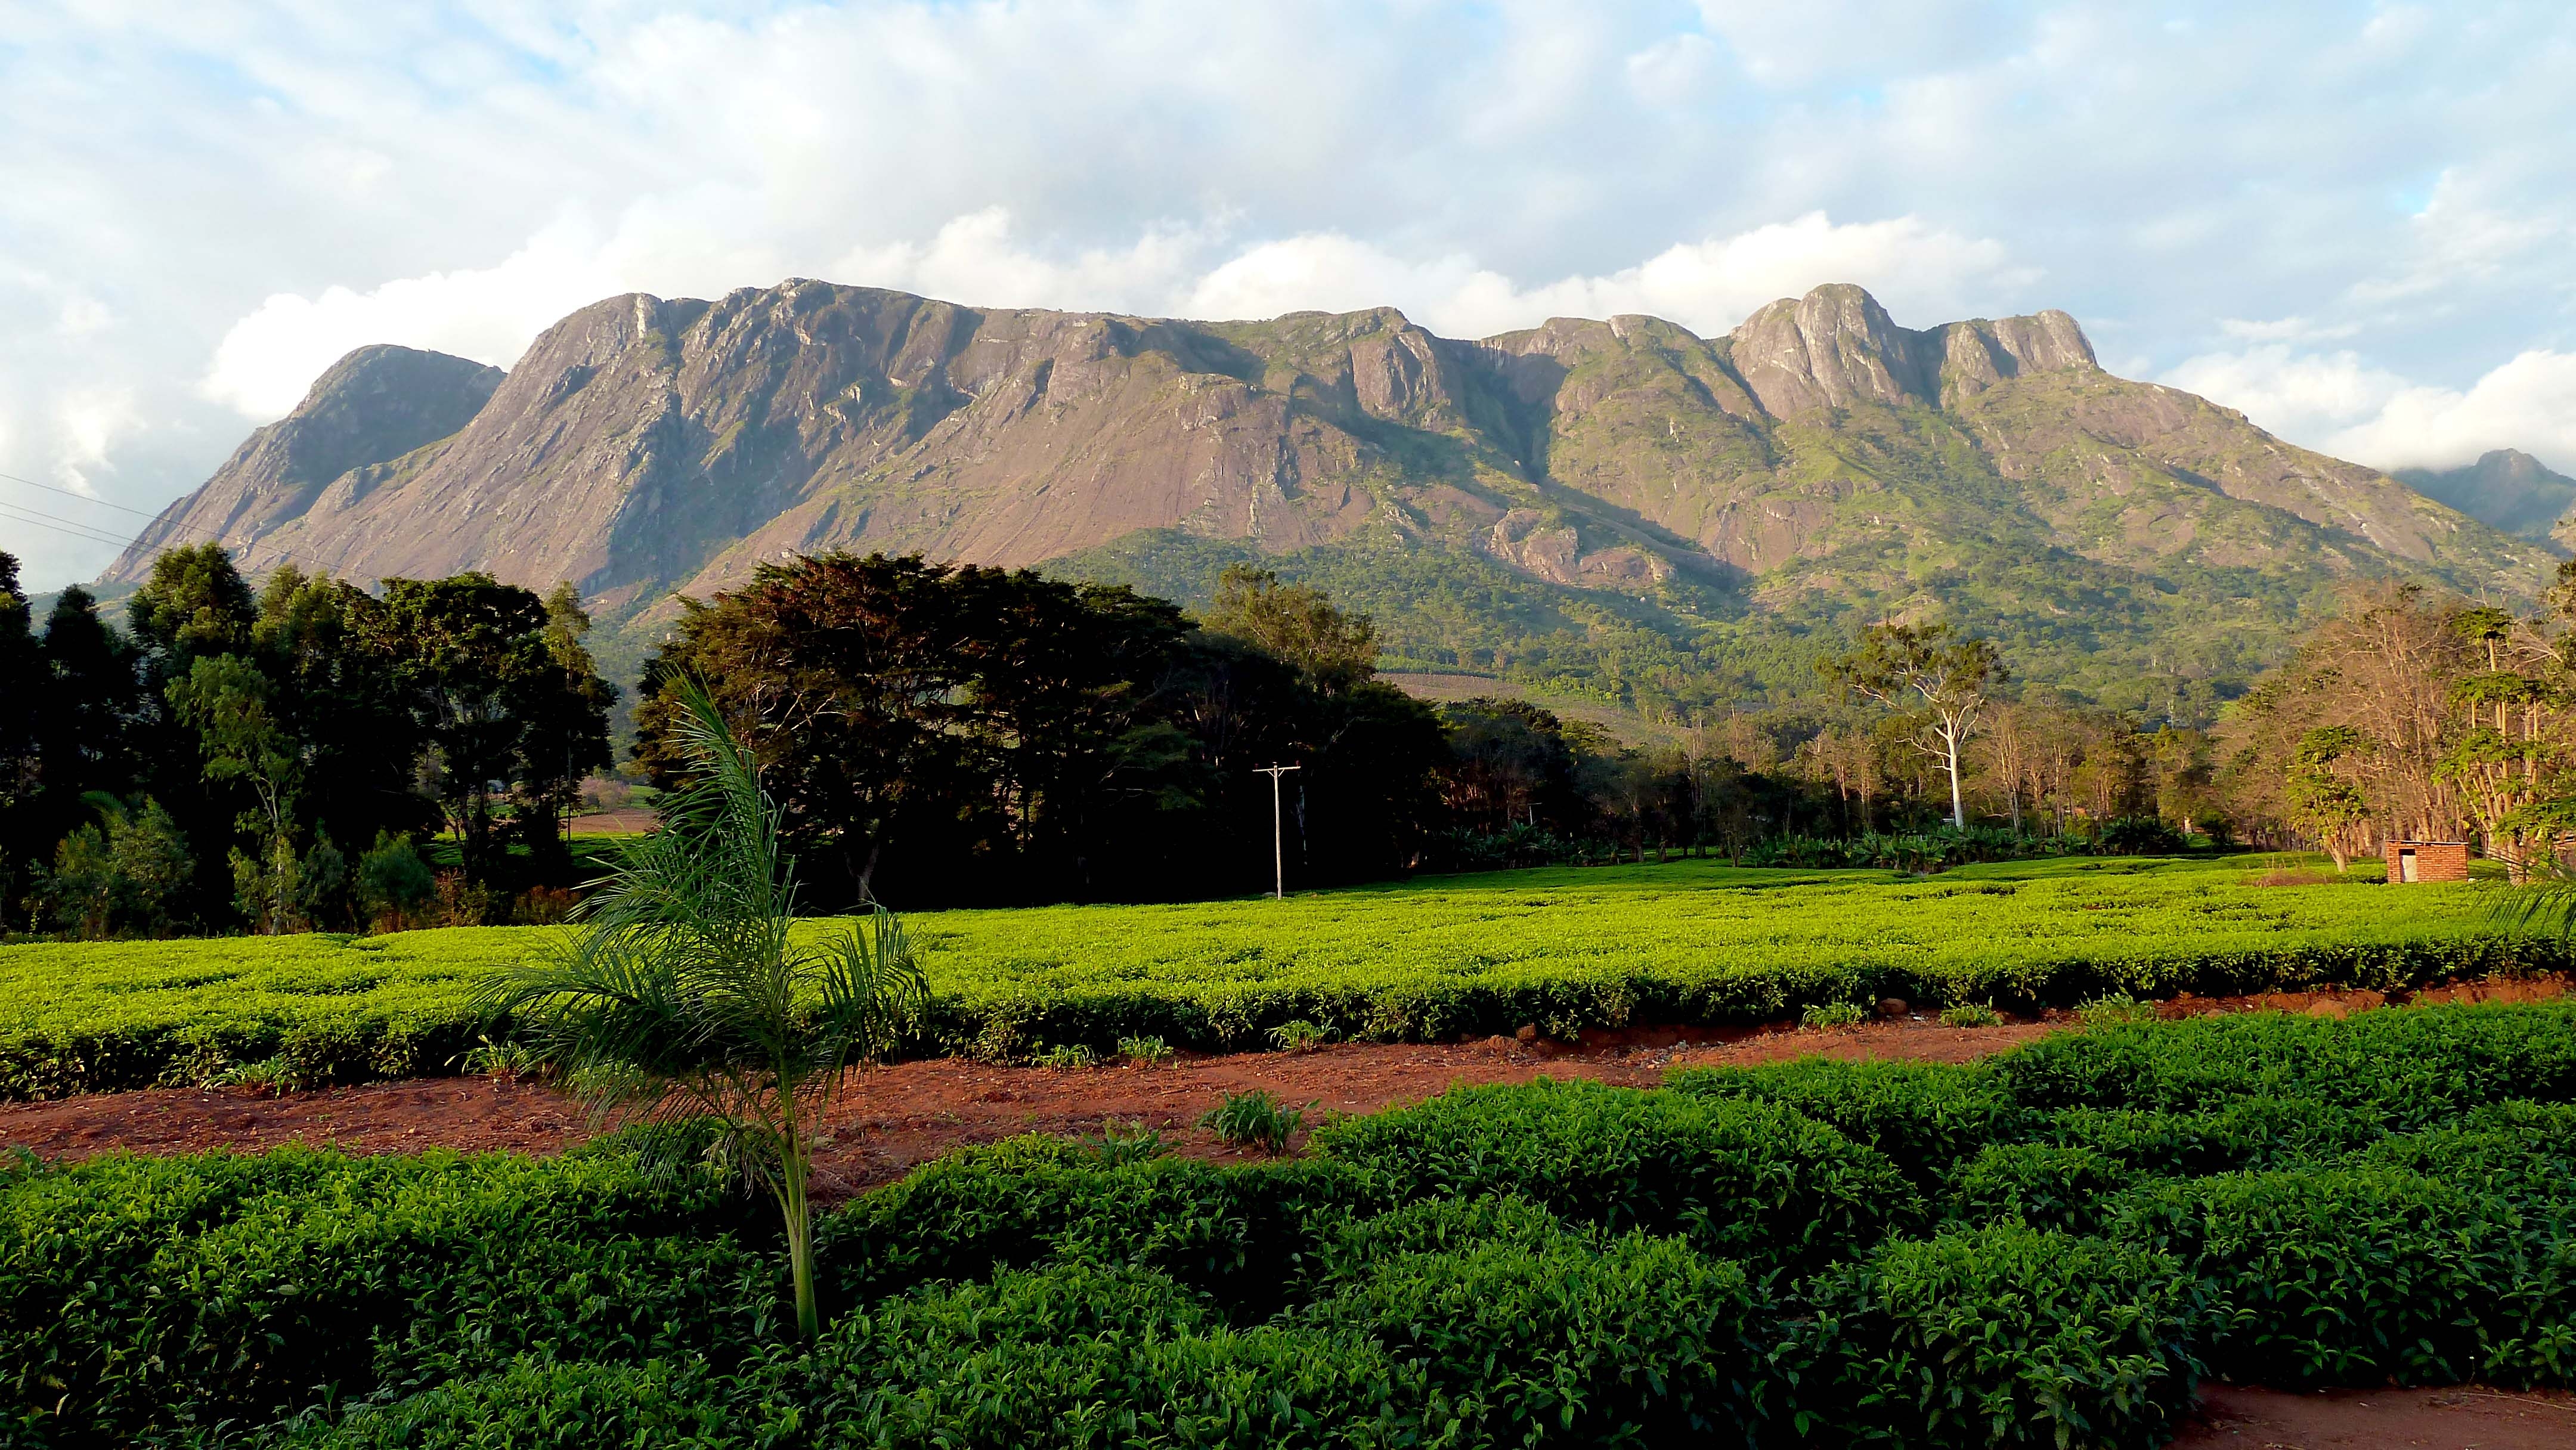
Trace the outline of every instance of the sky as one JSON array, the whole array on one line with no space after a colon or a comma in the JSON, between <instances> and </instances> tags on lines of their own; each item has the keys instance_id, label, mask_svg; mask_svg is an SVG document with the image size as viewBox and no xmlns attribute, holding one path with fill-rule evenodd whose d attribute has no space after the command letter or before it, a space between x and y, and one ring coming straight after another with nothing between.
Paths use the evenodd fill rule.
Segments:
<instances>
[{"instance_id":1,"label":"sky","mask_svg":"<svg viewBox=\"0 0 2576 1450\"><path fill-rule=\"evenodd\" d=\"M2576 4L2271 0L2259 5L1837 0L1547 4L1354 3L722 4L492 0L399 4L0 0L0 541L38 591L96 575L147 514L194 486L349 348L391 341L507 365L556 317L616 292L703 297L798 276L901 288L961 302L1219 318L1391 304L1443 334L1481 336L1557 316L1651 312L1716 335L1767 301L1835 280L1868 286L1905 326L2062 307L2080 318L2106 367L2210 395L2296 442L2383 467L2456 464L2508 445L2576 474Z\"/></svg>"}]
</instances>

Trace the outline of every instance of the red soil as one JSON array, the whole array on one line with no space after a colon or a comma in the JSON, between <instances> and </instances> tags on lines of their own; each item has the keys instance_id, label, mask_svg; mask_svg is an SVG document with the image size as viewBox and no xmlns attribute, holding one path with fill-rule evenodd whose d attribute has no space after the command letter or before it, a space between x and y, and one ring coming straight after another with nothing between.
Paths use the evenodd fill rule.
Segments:
<instances>
[{"instance_id":1,"label":"red soil","mask_svg":"<svg viewBox=\"0 0 2576 1450\"><path fill-rule=\"evenodd\" d=\"M2562 1391L2500 1391L2476 1387L2400 1390L2339 1390L2302 1394L2214 1384L2203 1387L2200 1408L2191 1425L2172 1444L2173 1450L2391 1450L2395 1447L2426 1447L2430 1450L2565 1450L2576 1445L2576 1396Z\"/></svg>"},{"instance_id":2,"label":"red soil","mask_svg":"<svg viewBox=\"0 0 2576 1450\"><path fill-rule=\"evenodd\" d=\"M1430 1097L1456 1084L1521 1083L1541 1074L1652 1086L1671 1068L1772 1062L1807 1055L1948 1062L1967 1061L2059 1029L2062 1018L1975 1029L1950 1028L1917 1013L1848 1029L1721 1030L1653 1028L1588 1033L1576 1045L1496 1038L1474 1044L1341 1044L1304 1055L1256 1054L1186 1058L1168 1067L1054 1070L945 1059L910 1062L855 1074L829 1119L834 1138L820 1160L825 1196L837 1198L898 1178L910 1167L950 1149L1026 1132L1091 1134L1110 1124L1142 1124L1164 1133L1183 1153L1212 1158L1240 1156L1194 1124L1226 1094L1261 1089L1290 1105L1311 1104L1310 1121L1331 1113L1364 1113ZM0 1104L0 1145L25 1147L48 1159L81 1157L115 1148L166 1153L229 1147L251 1152L295 1140L361 1152L409 1151L431 1146L549 1152L591 1135L591 1126L570 1099L538 1083L464 1077L377 1083L271 1098L247 1089L177 1089L94 1095L40 1103ZM2321 992L2218 999L2184 997L2161 1007L2167 1017L2252 1009L2340 1016L2384 1001L2374 992ZM2416 994L2416 1002L2544 1000L2566 992L2566 978L2476 984Z\"/></svg>"}]
</instances>

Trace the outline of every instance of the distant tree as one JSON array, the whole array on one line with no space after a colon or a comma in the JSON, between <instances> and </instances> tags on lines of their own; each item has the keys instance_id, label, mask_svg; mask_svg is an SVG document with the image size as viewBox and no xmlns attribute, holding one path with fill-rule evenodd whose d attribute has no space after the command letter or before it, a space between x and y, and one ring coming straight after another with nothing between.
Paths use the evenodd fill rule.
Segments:
<instances>
[{"instance_id":1,"label":"distant tree","mask_svg":"<svg viewBox=\"0 0 2576 1450\"><path fill-rule=\"evenodd\" d=\"M192 868L186 841L169 814L147 798L133 807L100 794L91 801L104 824L82 824L59 842L44 893L59 927L93 940L119 934L162 935L170 929L184 898Z\"/></svg>"},{"instance_id":2,"label":"distant tree","mask_svg":"<svg viewBox=\"0 0 2576 1450\"><path fill-rule=\"evenodd\" d=\"M167 549L155 557L150 575L128 602L129 621L136 637L160 664L159 673L165 679L185 674L192 659L201 654L237 653L246 648L259 614L254 594L221 544L208 543Z\"/></svg>"},{"instance_id":3,"label":"distant tree","mask_svg":"<svg viewBox=\"0 0 2576 1450\"><path fill-rule=\"evenodd\" d=\"M1378 652L1375 626L1367 616L1342 612L1323 592L1301 584L1282 584L1275 572L1239 565L1226 567L1218 579L1214 604L1202 622L1207 630L1243 639L1293 664L1329 689L1345 689L1371 678Z\"/></svg>"},{"instance_id":4,"label":"distant tree","mask_svg":"<svg viewBox=\"0 0 2576 1450\"><path fill-rule=\"evenodd\" d=\"M2339 873L2348 869L2353 837L2371 819L2368 801L2345 767L2356 758L2367 753L2370 743L2360 731L2346 725L2314 728L2301 737L2290 767L2289 802L2299 824L2313 836L2332 858Z\"/></svg>"},{"instance_id":5,"label":"distant tree","mask_svg":"<svg viewBox=\"0 0 2576 1450\"><path fill-rule=\"evenodd\" d=\"M459 838L467 874L481 881L500 870L499 807L514 794L533 811L567 798L583 774L610 761L605 715L613 694L588 666L588 655L563 649L565 626L536 594L476 572L435 580L385 579L383 606L369 621L373 647L389 664L392 679L428 752L423 781Z\"/></svg>"},{"instance_id":6,"label":"distant tree","mask_svg":"<svg viewBox=\"0 0 2576 1450\"><path fill-rule=\"evenodd\" d=\"M1856 650L1819 664L1827 678L1878 703L1920 719L1911 737L1917 748L1939 759L1947 773L1953 829L1966 829L1961 765L1963 753L1987 706L1990 690L2007 676L1994 647L1985 640L1958 634L1945 623L1921 625L1877 624L1866 627Z\"/></svg>"},{"instance_id":7,"label":"distant tree","mask_svg":"<svg viewBox=\"0 0 2576 1450\"><path fill-rule=\"evenodd\" d=\"M40 707L45 697L45 666L41 646L33 631L29 603L20 590L19 560L0 551L0 918L15 900L29 868L40 863L50 835L38 823L35 802L42 782L39 734Z\"/></svg>"},{"instance_id":8,"label":"distant tree","mask_svg":"<svg viewBox=\"0 0 2576 1450\"><path fill-rule=\"evenodd\" d=\"M266 676L241 655L211 654L195 657L186 676L170 682L167 694L179 721L197 732L205 779L237 782L247 787L255 806L240 816L236 827L254 842L248 851L236 845L229 854L241 908L262 931L286 931L293 918L297 860L293 814L305 767L303 744L286 728L271 705L272 685Z\"/></svg>"}]
</instances>

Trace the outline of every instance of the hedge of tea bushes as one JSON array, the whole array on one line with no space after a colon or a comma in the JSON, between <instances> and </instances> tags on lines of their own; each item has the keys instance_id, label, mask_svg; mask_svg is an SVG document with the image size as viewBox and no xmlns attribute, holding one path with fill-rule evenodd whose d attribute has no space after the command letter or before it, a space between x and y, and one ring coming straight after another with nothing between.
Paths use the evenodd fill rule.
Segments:
<instances>
[{"instance_id":1,"label":"hedge of tea bushes","mask_svg":"<svg viewBox=\"0 0 2576 1450\"><path fill-rule=\"evenodd\" d=\"M1742 870L1706 863L1501 873L1255 901L929 913L908 918L926 958L936 997L909 1050L1014 1059L1073 1044L1108 1053L1126 1036L1204 1050L1260 1050L1274 1026L1306 1020L1347 1038L1413 1042L1510 1033L1528 1023L1556 1036L1633 1023L1746 1023L1792 1019L1811 1005L1895 996L1927 1004L2067 1005L2114 991L2149 997L2332 985L2385 989L2566 968L2566 943L2497 931L2485 886L2252 885L2253 871L2221 861L2087 861L1982 867L1921 881L1880 874ZM559 928L449 928L366 939L306 936L0 946L0 1099L207 1082L250 1063L304 1085L465 1071L474 1047L509 1030L476 1014L477 987L560 940ZM801 929L818 936L843 924L816 920Z\"/></svg>"},{"instance_id":2,"label":"hedge of tea bushes","mask_svg":"<svg viewBox=\"0 0 2576 1450\"><path fill-rule=\"evenodd\" d=\"M500 1155L357 1159L309 1150L15 1168L0 1186L0 1439L41 1446L171 1443L325 1446L1890 1445L2158 1446L2175 1433L2203 1376L2283 1385L2576 1384L2576 1008L2395 1008L2335 1021L2267 1014L2093 1029L1967 1066L1811 1062L1686 1074L1660 1091L1549 1083L1454 1092L1415 1108L1326 1124L1298 1157L1233 1167L1037 1137L951 1155L828 1216L821 1232L827 1331L797 1345L768 1207L702 1176L655 1177L615 1141L549 1162Z\"/></svg>"}]
</instances>

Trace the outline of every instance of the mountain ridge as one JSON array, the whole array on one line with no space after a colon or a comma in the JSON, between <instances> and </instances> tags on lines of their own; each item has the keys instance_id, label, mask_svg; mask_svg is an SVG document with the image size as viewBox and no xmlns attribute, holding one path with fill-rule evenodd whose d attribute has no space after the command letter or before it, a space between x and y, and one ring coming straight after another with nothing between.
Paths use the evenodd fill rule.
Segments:
<instances>
[{"instance_id":1,"label":"mountain ridge","mask_svg":"<svg viewBox=\"0 0 2576 1450\"><path fill-rule=\"evenodd\" d=\"M1676 640L1766 612L1828 628L1842 616L1945 608L2056 639L2060 654L2139 652L2114 622L2167 631L2151 658L2237 678L2342 582L2384 576L2520 597L2536 593L2549 556L2363 467L2295 448L2206 399L2104 372L2076 319L2061 311L1904 329L1862 288L1836 283L1766 305L1720 338L1650 317L1563 318L1473 341L1436 336L1391 307L1227 323L960 305L896 292L800 280L708 300L623 295L578 310L547 330L454 431L351 466L325 482L258 476L252 445L155 524L161 538L223 536L253 571L286 559L361 578L478 568L541 588L568 577L616 620L659 617L673 593L707 594L782 556L839 546L1017 566L1091 555L1138 534L1203 539L1263 559L1381 545L1481 562L1547 589L1630 599L1662 610ZM349 403L319 382L307 405L263 434ZM142 540L105 577L138 577L150 555ZM2158 624L2179 597L2195 622L2185 638Z\"/></svg>"}]
</instances>

